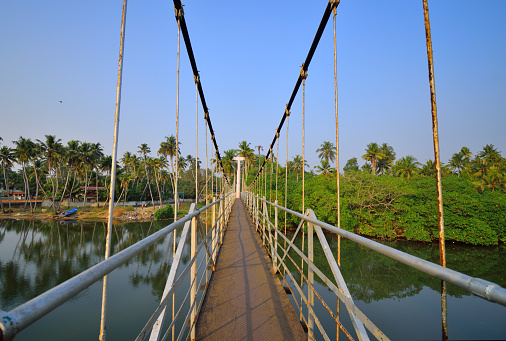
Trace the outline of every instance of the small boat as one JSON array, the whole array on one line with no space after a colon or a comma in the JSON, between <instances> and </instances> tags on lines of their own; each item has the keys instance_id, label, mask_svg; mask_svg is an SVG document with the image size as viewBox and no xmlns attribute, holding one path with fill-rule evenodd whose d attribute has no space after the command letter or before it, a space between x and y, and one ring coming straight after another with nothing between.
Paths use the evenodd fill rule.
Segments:
<instances>
[{"instance_id":1,"label":"small boat","mask_svg":"<svg viewBox=\"0 0 506 341\"><path fill-rule=\"evenodd\" d=\"M60 215L63 217L66 217L72 215L76 213L78 209L78 207L76 207L68 211L64 212L63 211Z\"/></svg>"}]
</instances>

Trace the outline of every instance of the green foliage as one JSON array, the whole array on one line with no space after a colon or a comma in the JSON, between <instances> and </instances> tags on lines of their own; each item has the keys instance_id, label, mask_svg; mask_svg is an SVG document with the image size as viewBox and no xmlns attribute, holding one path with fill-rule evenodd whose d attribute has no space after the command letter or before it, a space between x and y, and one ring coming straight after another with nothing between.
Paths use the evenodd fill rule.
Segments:
<instances>
[{"instance_id":1,"label":"green foliage","mask_svg":"<svg viewBox=\"0 0 506 341\"><path fill-rule=\"evenodd\" d=\"M154 214L154 218L157 220L173 218L174 216L174 211L171 205L167 205L161 209L157 210Z\"/></svg>"}]
</instances>

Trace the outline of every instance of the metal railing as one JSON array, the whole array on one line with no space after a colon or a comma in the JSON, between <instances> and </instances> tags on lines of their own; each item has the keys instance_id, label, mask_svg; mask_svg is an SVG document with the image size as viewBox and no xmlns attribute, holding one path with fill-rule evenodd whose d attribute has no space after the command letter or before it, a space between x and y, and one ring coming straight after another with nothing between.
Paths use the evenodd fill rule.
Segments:
<instances>
[{"instance_id":1,"label":"metal railing","mask_svg":"<svg viewBox=\"0 0 506 341\"><path fill-rule=\"evenodd\" d=\"M8 312L0 311L0 341L11 340L20 332L44 316L71 299L78 294L152 245L160 241L178 228L183 227L180 239L174 256L161 302L136 339L143 340L151 333L151 340L158 340L164 318L164 312L168 304L172 302L173 319L167 330L172 331L172 335L179 340L184 337L194 338L195 332L195 324L214 266L215 261L219 251L235 197L229 194L197 210L196 204L192 204L188 214L184 217L143 239L135 244L88 269L46 292L15 308ZM187 284L188 273L190 277L188 291L176 314L175 312L174 297L175 290L183 283ZM183 270L177 274L186 240L189 235L191 239L191 259ZM176 321L180 320L183 307L190 298L190 308L179 331L175 331ZM211 211L212 221L211 228L206 229L200 219L200 215L207 210ZM197 246L197 233L200 233L201 241ZM205 257L201 253L205 248ZM162 338L167 338L167 332ZM198 296L198 289L202 289Z\"/></svg>"},{"instance_id":2,"label":"metal railing","mask_svg":"<svg viewBox=\"0 0 506 341\"><path fill-rule=\"evenodd\" d=\"M315 325L325 341L330 339L327 332L314 308L314 298L317 297L321 304L335 322L337 326L349 339L353 339L351 333L341 324L338 307L334 312L315 289L314 274L318 276L339 301L343 302L350 317L356 334L359 340L369 340L368 332L379 340L388 340L387 336L376 327L355 305L322 229L338 235L405 264L413 268L457 286L475 295L493 302L506 306L506 289L494 283L479 278L475 278L441 266L408 254L323 222L317 220L313 210L309 209L303 214L278 205L277 201L273 203L250 192L243 192L242 198L252 217L257 230L261 234L262 241L271 257L273 270L281 276L284 284L293 286L284 290L298 292L300 299L300 304L296 299L292 300L303 324L307 329L309 339L316 339L315 332ZM278 215L279 209L301 219L296 231L290 239L278 229ZM329 279L314 263L314 236L315 232L332 272L333 278ZM302 241L302 250L297 247L294 242L304 223L307 223L307 244ZM300 285L290 271L288 261L291 267L295 267L301 276ZM294 251L301 259L300 267L290 254L290 250ZM304 292L304 284L307 285L307 293ZM273 209L274 217L268 215ZM307 253L303 250L307 245Z\"/></svg>"}]
</instances>

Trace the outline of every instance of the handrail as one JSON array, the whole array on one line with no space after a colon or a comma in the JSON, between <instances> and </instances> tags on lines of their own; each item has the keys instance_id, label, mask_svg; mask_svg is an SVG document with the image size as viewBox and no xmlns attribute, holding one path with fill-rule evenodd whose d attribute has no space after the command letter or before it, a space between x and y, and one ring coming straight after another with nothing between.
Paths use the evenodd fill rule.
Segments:
<instances>
[{"instance_id":1,"label":"handrail","mask_svg":"<svg viewBox=\"0 0 506 341\"><path fill-rule=\"evenodd\" d=\"M20 332L47 314L72 298L114 270L127 262L132 258L152 245L165 238L168 234L197 217L203 212L217 204L225 200L226 204L217 220L221 220L223 224L226 224L230 210L229 206L233 201L231 192L221 198L191 213L147 237L133 245L84 271L40 295L7 312L0 310L0 341L11 340Z\"/></svg>"},{"instance_id":2,"label":"handrail","mask_svg":"<svg viewBox=\"0 0 506 341\"><path fill-rule=\"evenodd\" d=\"M334 233L421 271L455 285L477 296L502 305L506 305L506 289L494 283L479 278L475 278L433 263L336 227L318 220L311 209L305 214L300 213L271 202L251 192L243 192L243 198L266 247L268 252L272 258L274 272L283 268L296 290L300 295L301 303L294 299L294 302L301 314L300 318L306 322L308 327L308 337L314 339L313 330L315 322L324 339L328 339L326 332L322 327L318 317L313 309L313 293L317 296L332 317L347 336L351 337L341 324L338 317L320 297L313 286L313 273L320 277L328 287L345 305L349 313L359 339L369 339L363 326L377 338L383 340L388 338L355 306L342 277L339 267L333 258L329 246L321 229ZM318 236L327 260L334 276L334 283L322 273L313 262L313 247L312 237L314 233ZM277 210L281 210L301 219L300 223L295 234L291 240L277 229ZM293 242L304 221L308 223L308 249L307 253L298 249ZM292 262L308 286L307 296L302 290L302 283L298 284L286 266L285 258ZM308 265L307 273L296 264L294 259L287 253L292 248L304 263ZM275 216L274 224L269 217L267 205L274 208ZM302 304L306 307L309 314L306 318L302 313ZM278 234L286 244L285 249L277 240ZM279 272L287 284L285 276ZM273 233L275 238L270 238Z\"/></svg>"},{"instance_id":3,"label":"handrail","mask_svg":"<svg viewBox=\"0 0 506 341\"><path fill-rule=\"evenodd\" d=\"M382 244L331 225L309 217L297 212L278 205L261 198L258 199L265 201L272 206L292 214L310 223L317 225L341 236L371 249L423 272L457 286L475 295L490 301L506 306L506 289L495 283L478 278L472 277L459 272L422 259Z\"/></svg>"}]
</instances>

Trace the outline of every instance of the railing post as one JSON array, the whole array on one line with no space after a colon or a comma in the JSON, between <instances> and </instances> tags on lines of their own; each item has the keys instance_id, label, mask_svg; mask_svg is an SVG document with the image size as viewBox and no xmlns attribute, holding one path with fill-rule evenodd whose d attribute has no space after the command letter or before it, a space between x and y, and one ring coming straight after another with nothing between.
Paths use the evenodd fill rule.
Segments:
<instances>
[{"instance_id":1,"label":"railing post","mask_svg":"<svg viewBox=\"0 0 506 341\"><path fill-rule=\"evenodd\" d=\"M216 256L217 252L216 245L217 245L216 240L216 229L217 229L219 225L216 221L216 205L213 205L212 210L212 225L213 223L212 232L212 256L213 264L215 264ZM217 201L216 200L216 197L213 197L213 202Z\"/></svg>"},{"instance_id":2,"label":"railing post","mask_svg":"<svg viewBox=\"0 0 506 341\"><path fill-rule=\"evenodd\" d=\"M190 333L190 338L192 341L195 340L195 329L197 307L196 306L196 300L197 288L196 273L197 263L196 261L192 264L191 271L191 288L190 301L191 311L190 324L191 328ZM197 217L192 218L191 233L191 259L196 258L197 240Z\"/></svg>"},{"instance_id":3,"label":"railing post","mask_svg":"<svg viewBox=\"0 0 506 341\"><path fill-rule=\"evenodd\" d=\"M225 201L221 201L219 205L218 215L219 215L217 230L218 235L219 234L218 239L219 237L219 244L221 247L222 241L222 227L224 220L223 216L223 212L224 212L222 203Z\"/></svg>"},{"instance_id":4,"label":"railing post","mask_svg":"<svg viewBox=\"0 0 506 341\"><path fill-rule=\"evenodd\" d=\"M258 197L256 197L255 200L255 225L257 232L259 228L259 222L258 218L259 220L258 209Z\"/></svg>"},{"instance_id":5,"label":"railing post","mask_svg":"<svg viewBox=\"0 0 506 341\"><path fill-rule=\"evenodd\" d=\"M263 244L265 247L266 243L265 237L266 213L267 215L266 208L266 203L265 201L266 199L264 195L263 199L262 204L263 209L262 226L262 238Z\"/></svg>"},{"instance_id":6,"label":"railing post","mask_svg":"<svg viewBox=\"0 0 506 341\"><path fill-rule=\"evenodd\" d=\"M278 254L277 250L278 242L278 209L279 208L275 207L274 217L275 221L274 238L274 248L273 255L272 260L273 258L273 263L274 273L278 272L277 262ZM275 204L277 205L279 201L275 200Z\"/></svg>"},{"instance_id":7,"label":"railing post","mask_svg":"<svg viewBox=\"0 0 506 341\"><path fill-rule=\"evenodd\" d=\"M308 265L308 340L312 340L314 333L314 319L310 312L314 310L314 294L313 290L314 288L314 273L311 266ZM314 264L314 253L313 238L314 226L312 223L308 223L308 260Z\"/></svg>"}]
</instances>

